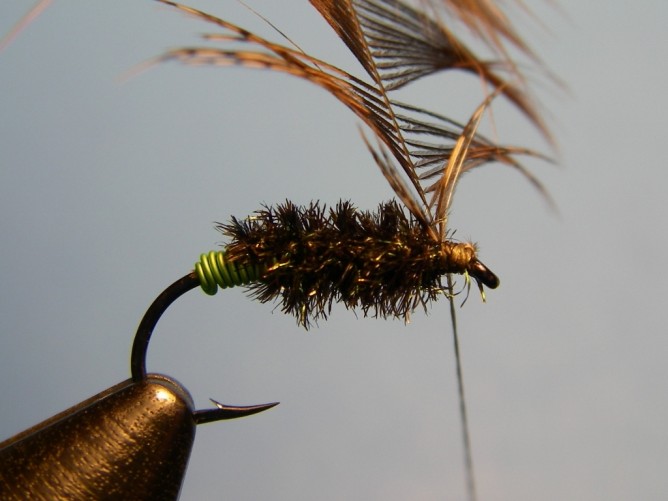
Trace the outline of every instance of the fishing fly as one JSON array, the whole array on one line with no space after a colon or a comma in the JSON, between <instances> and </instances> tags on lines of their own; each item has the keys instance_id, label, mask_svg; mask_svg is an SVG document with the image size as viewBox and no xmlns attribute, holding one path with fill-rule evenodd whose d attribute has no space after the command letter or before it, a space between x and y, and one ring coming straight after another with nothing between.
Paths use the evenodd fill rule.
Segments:
<instances>
[{"instance_id":1,"label":"fishing fly","mask_svg":"<svg viewBox=\"0 0 668 501\"><path fill-rule=\"evenodd\" d=\"M543 157L538 152L518 146L499 144L477 131L484 114L495 97L504 96L546 137L550 137L529 96L525 82L506 48L508 44L532 57L529 47L518 37L504 14L490 0L435 0L418 2L422 9L401 0L309 0L348 48L367 75L361 78L304 52L280 32L290 44L275 43L221 18L169 0L157 0L217 27L220 31L203 35L205 40L223 45L179 48L168 52L149 64L174 60L190 65L241 66L290 74L323 88L354 113L366 127L361 138L399 200L381 204L375 212L360 210L346 200L328 208L316 202L302 207L287 201L274 207L265 207L247 219L234 219L218 227L229 240L226 249L203 255L190 276L188 288L196 282L210 295L220 288L247 284L253 297L263 302L276 301L306 329L313 320L327 317L334 302L360 310L366 315L408 318L411 312L443 295L450 299L465 457L470 500L476 497L456 325L452 274L463 275L468 286L474 279L484 300L484 288L498 288L499 278L479 259L475 243L455 241L447 221L455 190L462 175L479 166L497 163L517 170L546 196L541 183L518 161L519 156ZM436 112L396 100L393 93L428 75L447 70L460 70L478 77L491 91L464 124ZM500 60L488 62L473 51L441 22L443 10L484 40Z\"/></svg>"},{"instance_id":2,"label":"fishing fly","mask_svg":"<svg viewBox=\"0 0 668 501\"><path fill-rule=\"evenodd\" d=\"M192 65L238 65L287 73L314 83L334 95L366 124L376 138L376 144L362 136L373 158L404 207L396 203L381 204L376 214L357 210L352 204L343 202L328 210L316 204L300 208L289 202L274 208L267 207L245 221L234 220L218 227L232 241L218 258L203 258L197 268L207 293L215 293L216 286L249 285L253 296L263 302L281 299L283 311L296 315L299 323L307 328L312 320L326 317L335 301L380 317L393 316L407 318L416 307L425 306L449 288L440 282L445 275L456 274L475 280L484 299L484 287L495 289L500 279L478 258L476 244L453 240L447 223L454 192L461 175L476 167L495 162L517 169L543 193L541 183L516 159L517 155L540 155L530 149L497 144L476 132L484 112L498 94L507 97L543 132L547 131L523 88L492 71L492 63L481 60L437 20L399 0L310 1L350 49L372 81L366 81L310 55L298 48L274 43L225 20L169 0L157 0L222 28L222 32L202 35L207 41L244 43L244 48L191 47L172 50L160 57L159 61L177 60ZM494 89L464 124L427 110L392 99L390 93L434 72L458 68L479 76ZM500 47L503 36L523 49L525 45L487 1L452 3L461 19L484 36L482 25L489 31L487 38ZM226 270L263 270L250 281L228 279Z\"/></svg>"}]
</instances>

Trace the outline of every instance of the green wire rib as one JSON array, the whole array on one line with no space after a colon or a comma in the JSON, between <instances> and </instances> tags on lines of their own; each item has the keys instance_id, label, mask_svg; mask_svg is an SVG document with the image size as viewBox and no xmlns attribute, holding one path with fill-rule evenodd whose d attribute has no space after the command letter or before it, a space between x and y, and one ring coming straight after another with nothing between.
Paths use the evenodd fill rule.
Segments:
<instances>
[{"instance_id":1,"label":"green wire rib","mask_svg":"<svg viewBox=\"0 0 668 501\"><path fill-rule=\"evenodd\" d=\"M220 251L212 251L207 254L201 254L200 259L195 265L195 272L200 282L202 290L209 295L215 295L219 287L222 289L249 284L260 279L264 271L261 266L230 261L226 257L226 252L222 250Z\"/></svg>"}]
</instances>

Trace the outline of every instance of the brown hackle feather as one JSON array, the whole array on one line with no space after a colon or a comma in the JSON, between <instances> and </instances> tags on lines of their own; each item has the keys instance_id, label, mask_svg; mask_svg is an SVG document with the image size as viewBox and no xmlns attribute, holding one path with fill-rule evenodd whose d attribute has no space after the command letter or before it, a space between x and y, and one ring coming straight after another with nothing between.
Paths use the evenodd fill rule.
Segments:
<instances>
[{"instance_id":1,"label":"brown hackle feather","mask_svg":"<svg viewBox=\"0 0 668 501\"><path fill-rule=\"evenodd\" d=\"M526 148L498 145L479 134L472 134L465 152L457 162L450 161L467 126L427 110L395 101L389 96L393 89L439 70L468 69L484 77L496 90L492 93L506 96L541 128L538 116L529 103L512 97L524 95L509 83L492 73L486 65L435 21L421 32L408 33L409 29L430 19L399 0L310 0L347 45L371 78L366 81L295 48L269 41L222 19L168 0L157 0L221 27L224 33L204 35L207 40L244 42L249 50L200 47L176 49L164 54L159 61L178 60L187 64L234 65L266 69L290 74L314 83L329 92L350 109L368 126L394 160L386 162L383 172L388 180L405 176L408 182L407 190L397 194L404 204L420 219L439 226L438 237L444 238L448 212L456 184L461 174L479 166L495 162L517 169L544 193L542 186L516 159L517 155L541 156ZM384 39L396 42L392 49L394 69L383 67L385 55L382 44ZM419 50L399 50L407 36L415 38L415 47L433 46L426 55ZM397 79L402 66L410 73L408 80ZM411 68L423 68L411 75ZM471 120L476 122L479 109ZM376 36L381 29L383 38ZM483 109L490 104L486 99ZM393 186L401 183L390 181Z\"/></svg>"}]
</instances>

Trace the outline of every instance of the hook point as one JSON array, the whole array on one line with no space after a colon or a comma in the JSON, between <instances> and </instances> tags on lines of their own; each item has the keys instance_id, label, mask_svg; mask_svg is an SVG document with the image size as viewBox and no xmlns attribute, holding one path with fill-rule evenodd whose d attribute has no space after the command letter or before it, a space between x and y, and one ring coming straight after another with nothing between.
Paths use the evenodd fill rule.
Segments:
<instances>
[{"instance_id":1,"label":"hook point","mask_svg":"<svg viewBox=\"0 0 668 501\"><path fill-rule=\"evenodd\" d=\"M200 424L217 421L244 417L259 413L274 407L280 403L278 402L248 406L230 406L219 402L213 399L209 399L216 405L215 409L198 410L193 412L193 416L196 424Z\"/></svg>"}]
</instances>

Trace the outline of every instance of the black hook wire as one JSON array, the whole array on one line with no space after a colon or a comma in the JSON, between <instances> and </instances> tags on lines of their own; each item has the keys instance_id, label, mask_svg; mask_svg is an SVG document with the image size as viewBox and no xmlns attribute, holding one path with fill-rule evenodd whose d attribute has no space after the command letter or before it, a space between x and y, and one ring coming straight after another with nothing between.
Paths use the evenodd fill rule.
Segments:
<instances>
[{"instance_id":1,"label":"black hook wire","mask_svg":"<svg viewBox=\"0 0 668 501\"><path fill-rule=\"evenodd\" d=\"M174 301L187 292L200 286L200 280L195 272L191 272L178 280L165 289L154 301L147 310L139 325L133 344L131 354L131 373L133 382L138 383L147 379L146 364L146 359L149 342L154 329L161 316ZM242 417L258 413L278 405L278 402L249 406L230 406L211 400L217 407L212 409L198 410L193 411L193 418L197 424Z\"/></svg>"},{"instance_id":2,"label":"black hook wire","mask_svg":"<svg viewBox=\"0 0 668 501\"><path fill-rule=\"evenodd\" d=\"M147 375L146 366L146 357L149 342L154 329L161 316L174 301L187 292L199 286L200 283L195 273L191 273L181 278L172 284L159 295L149 307L141 321L134 339L131 355L131 371L133 382L139 382L145 380Z\"/></svg>"}]
</instances>

